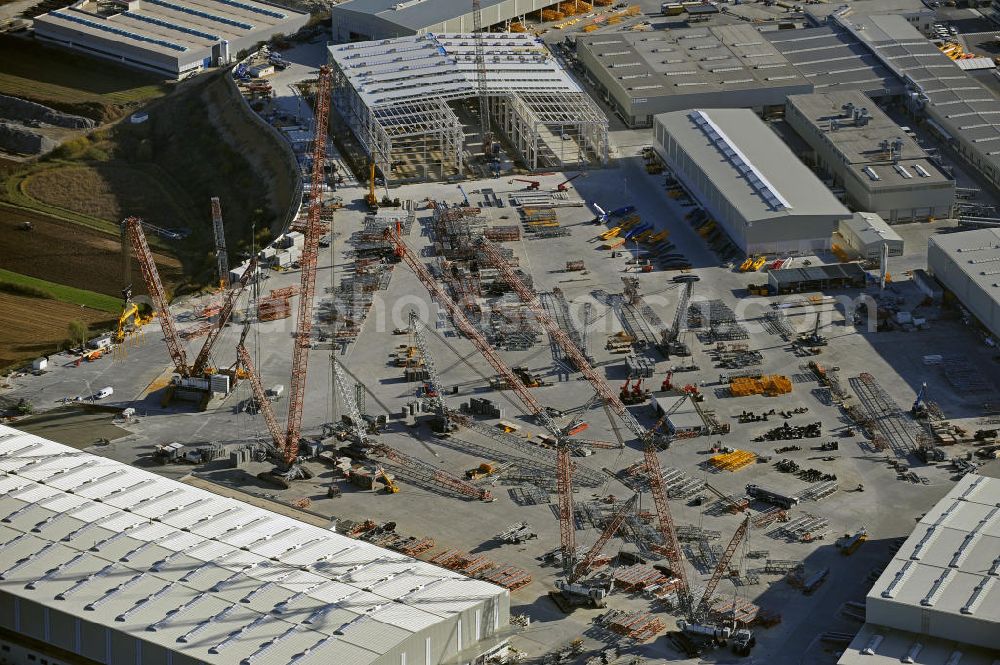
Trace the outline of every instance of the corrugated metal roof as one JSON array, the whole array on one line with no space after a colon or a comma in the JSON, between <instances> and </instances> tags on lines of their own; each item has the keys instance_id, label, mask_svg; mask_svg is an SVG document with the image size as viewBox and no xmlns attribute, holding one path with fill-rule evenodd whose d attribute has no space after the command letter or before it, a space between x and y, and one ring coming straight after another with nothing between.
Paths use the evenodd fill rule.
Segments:
<instances>
[{"instance_id":1,"label":"corrugated metal roof","mask_svg":"<svg viewBox=\"0 0 1000 665\"><path fill-rule=\"evenodd\" d=\"M334 45L328 47L331 57L357 93L369 108L387 105L431 99L455 99L475 96L477 88L474 35L448 33ZM565 92L583 94L576 82L562 69L542 42L533 35L522 33L488 33L484 40L488 89L493 93Z\"/></svg>"},{"instance_id":2,"label":"corrugated metal roof","mask_svg":"<svg viewBox=\"0 0 1000 665\"><path fill-rule=\"evenodd\" d=\"M979 300L985 304L983 310L975 312L989 328L993 323L988 319L991 305L994 311L1000 309L1000 228L985 228L954 233L933 235L927 240L930 246L937 247L949 258L954 265L975 287L982 296ZM975 294L969 290L965 296L970 301ZM1000 331L993 326L991 331L996 335L1000 335ZM942 267L931 265L932 271ZM958 288L958 284L951 287Z\"/></svg>"},{"instance_id":3,"label":"corrugated metal roof","mask_svg":"<svg viewBox=\"0 0 1000 665\"><path fill-rule=\"evenodd\" d=\"M965 71L988 69L993 69L997 66L993 59L989 57L978 57L976 58L970 58L960 59L955 61L959 68Z\"/></svg>"},{"instance_id":4,"label":"corrugated metal roof","mask_svg":"<svg viewBox=\"0 0 1000 665\"><path fill-rule=\"evenodd\" d=\"M850 218L843 221L842 225L847 225L856 236L866 245L887 241L903 243L902 239L897 232L876 213L861 212L855 214Z\"/></svg>"},{"instance_id":5,"label":"corrugated metal roof","mask_svg":"<svg viewBox=\"0 0 1000 665\"><path fill-rule=\"evenodd\" d=\"M868 597L869 607L876 603L896 604L918 608L923 612L943 613L955 617L966 617L996 625L993 636L984 635L983 639L999 645L996 635L1000 635L1000 585L996 582L1000 573L1000 480L970 474L963 477L937 505L923 516L913 532L900 548L873 587Z\"/></svg>"},{"instance_id":6,"label":"corrugated metal roof","mask_svg":"<svg viewBox=\"0 0 1000 665\"><path fill-rule=\"evenodd\" d=\"M577 37L577 49L586 49L620 88L632 98L644 98L673 95L733 92L752 89L797 87L801 91L808 90L810 83L796 70L785 56L751 25L740 24L647 32L583 35Z\"/></svg>"},{"instance_id":7,"label":"corrugated metal roof","mask_svg":"<svg viewBox=\"0 0 1000 665\"><path fill-rule=\"evenodd\" d=\"M942 639L871 624L865 624L838 661L838 665L899 665L919 645L917 656L913 661L922 665L997 665L997 652L957 643L950 639Z\"/></svg>"},{"instance_id":8,"label":"corrugated metal roof","mask_svg":"<svg viewBox=\"0 0 1000 665\"><path fill-rule=\"evenodd\" d=\"M0 481L0 589L163 645L204 663L254 662L366 664L412 634L455 612L506 597L508 591L402 555L110 460L81 453L55 443L0 425L0 462L8 473ZM433 588L433 601L412 591ZM115 482L96 482L114 474ZM225 512L225 520L211 518Z\"/></svg>"},{"instance_id":9,"label":"corrugated metal roof","mask_svg":"<svg viewBox=\"0 0 1000 665\"><path fill-rule=\"evenodd\" d=\"M104 16L98 14L96 4L91 2L78 3L42 14L33 20L43 33L47 26L55 26L102 39L120 42L155 53L179 58L210 49L224 39L234 41L304 18L303 14L282 7L248 0L148 0L131 6L127 10Z\"/></svg>"},{"instance_id":10,"label":"corrugated metal roof","mask_svg":"<svg viewBox=\"0 0 1000 665\"><path fill-rule=\"evenodd\" d=\"M655 120L682 148L738 211L742 218L750 222L768 220L789 216L829 216L833 218L848 218L850 214L811 171L800 163L788 146L749 109L708 109L700 111L682 111L656 115ZM709 117L726 137L725 146L717 143L698 127L694 113ZM766 190L777 191L774 200L788 204L774 205ZM759 187L753 177L759 173L758 179L771 187ZM750 164L752 168L740 167L739 162ZM730 153L739 156L738 160L731 157Z\"/></svg>"},{"instance_id":11,"label":"corrugated metal roof","mask_svg":"<svg viewBox=\"0 0 1000 665\"><path fill-rule=\"evenodd\" d=\"M946 134L965 139L967 146L977 155L969 161L990 163L994 169L1000 169L1000 152L990 148L993 142L1000 139L1000 122L994 112L1000 101L987 87L978 82L942 53L902 16L893 14L886 15L854 16L849 7L836 10L831 16L832 22L850 34L901 80L906 79L925 104L927 114L940 125Z\"/></svg>"}]
</instances>

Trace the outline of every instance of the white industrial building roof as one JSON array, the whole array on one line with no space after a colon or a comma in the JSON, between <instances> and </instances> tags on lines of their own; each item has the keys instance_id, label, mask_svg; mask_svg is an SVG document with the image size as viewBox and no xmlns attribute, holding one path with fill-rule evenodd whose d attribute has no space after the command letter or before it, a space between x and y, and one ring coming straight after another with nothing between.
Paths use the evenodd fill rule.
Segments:
<instances>
[{"instance_id":1,"label":"white industrial building roof","mask_svg":"<svg viewBox=\"0 0 1000 665\"><path fill-rule=\"evenodd\" d=\"M749 222L779 218L786 215L848 217L849 213L815 175L801 163L791 150L753 111L746 109L707 109L657 114L656 121L691 158L705 175L739 212L742 218Z\"/></svg>"},{"instance_id":2,"label":"white industrial building roof","mask_svg":"<svg viewBox=\"0 0 1000 665\"><path fill-rule=\"evenodd\" d=\"M838 665L896 665L907 662L914 662L923 665L998 665L997 651L955 643L955 640L931 637L927 635L897 630L871 624L865 624L838 661ZM912 661L904 660L908 656L912 656Z\"/></svg>"},{"instance_id":3,"label":"white industrial building roof","mask_svg":"<svg viewBox=\"0 0 1000 665\"><path fill-rule=\"evenodd\" d=\"M0 590L168 648L203 663L295 663L318 662L351 665L368 664L415 633L488 600L505 598L506 590L373 545L134 468L0 425Z\"/></svg>"},{"instance_id":4,"label":"white industrial building roof","mask_svg":"<svg viewBox=\"0 0 1000 665\"><path fill-rule=\"evenodd\" d=\"M1000 335L999 320L995 314L1000 310L1000 228L987 228L957 233L939 233L928 238L928 245L933 249L940 249L967 280L971 288L961 285L952 277L950 267L936 265L930 259L932 252L928 252L931 271L946 286L957 293L964 303L992 330L994 335Z\"/></svg>"},{"instance_id":5,"label":"white industrial building roof","mask_svg":"<svg viewBox=\"0 0 1000 665\"><path fill-rule=\"evenodd\" d=\"M589 50L595 60L611 74L616 84L632 98L646 98L665 95L704 94L714 92L736 92L766 88L784 88L795 85L807 86L808 82L776 48L752 25L737 24L706 27L584 35L577 38L577 47Z\"/></svg>"},{"instance_id":6,"label":"white industrial building roof","mask_svg":"<svg viewBox=\"0 0 1000 665\"><path fill-rule=\"evenodd\" d=\"M923 148L866 96L857 91L843 90L789 96L787 103L790 112L803 119L814 134L805 138L820 137L835 153L838 159L869 190L933 185L938 186L950 180L929 159ZM860 119L849 112L865 112L864 119Z\"/></svg>"},{"instance_id":7,"label":"white industrial building roof","mask_svg":"<svg viewBox=\"0 0 1000 665\"><path fill-rule=\"evenodd\" d=\"M885 242L902 244L903 240L895 230L878 214L867 212L856 212L851 217L840 222L841 228L845 226L866 246L880 244Z\"/></svg>"},{"instance_id":8,"label":"white industrial building roof","mask_svg":"<svg viewBox=\"0 0 1000 665\"><path fill-rule=\"evenodd\" d=\"M331 57L367 107L374 108L385 105L436 99L459 99L476 96L478 88L473 34L427 34L391 39L329 46ZM491 95L512 92L523 94L538 93L582 93L581 89L555 60L541 41L533 35L521 33L489 33L484 36L487 84Z\"/></svg>"},{"instance_id":9,"label":"white industrial building roof","mask_svg":"<svg viewBox=\"0 0 1000 665\"><path fill-rule=\"evenodd\" d=\"M190 51L202 52L225 39L234 42L251 34L269 32L276 28L284 26L291 20L305 17L301 13L255 0L147 0L102 4L89 0L80 0L67 7L53 10L34 18L35 22L41 25L51 24L102 39L122 42L156 53L179 57Z\"/></svg>"},{"instance_id":10,"label":"white industrial building roof","mask_svg":"<svg viewBox=\"0 0 1000 665\"><path fill-rule=\"evenodd\" d=\"M829 15L833 22L851 34L911 88L915 91L944 138L953 138L964 143L965 149L977 154L968 155L968 159L993 178L1000 167L1000 151L995 146L1000 137L1000 122L995 111L1000 101L991 90L970 76L944 54L901 15L855 15L851 6L845 6Z\"/></svg>"},{"instance_id":11,"label":"white industrial building roof","mask_svg":"<svg viewBox=\"0 0 1000 665\"><path fill-rule=\"evenodd\" d=\"M849 89L875 94L899 94L903 89L903 84L874 55L866 51L857 39L846 32L825 25L820 27L791 30L783 30L761 33L814 87L816 91Z\"/></svg>"},{"instance_id":12,"label":"white industrial building roof","mask_svg":"<svg viewBox=\"0 0 1000 665\"><path fill-rule=\"evenodd\" d=\"M682 432L694 430L700 430L704 428L704 422L693 402L689 399L689 395L668 395L660 393L652 396L653 405L659 415L670 412L668 419L668 427L671 432Z\"/></svg>"},{"instance_id":13,"label":"white industrial building roof","mask_svg":"<svg viewBox=\"0 0 1000 665\"><path fill-rule=\"evenodd\" d=\"M457 3L452 0L350 0L335 6L337 12L348 11L372 15L394 24L412 29L416 31L451 20L472 12L472 3ZM505 2L507 0L481 0L481 5L484 10Z\"/></svg>"},{"instance_id":14,"label":"white industrial building roof","mask_svg":"<svg viewBox=\"0 0 1000 665\"><path fill-rule=\"evenodd\" d=\"M965 475L943 499L922 517L913 532L896 553L869 593L867 600L867 622L899 630L907 630L978 646L1000 650L1000 541L1000 480L974 475Z\"/></svg>"}]
</instances>

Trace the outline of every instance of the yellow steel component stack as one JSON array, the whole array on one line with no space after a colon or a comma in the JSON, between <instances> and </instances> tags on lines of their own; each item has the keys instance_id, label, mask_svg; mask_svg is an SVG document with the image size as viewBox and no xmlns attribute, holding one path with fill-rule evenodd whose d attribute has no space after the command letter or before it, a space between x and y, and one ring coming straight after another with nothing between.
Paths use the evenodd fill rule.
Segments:
<instances>
[{"instance_id":1,"label":"yellow steel component stack","mask_svg":"<svg viewBox=\"0 0 1000 665\"><path fill-rule=\"evenodd\" d=\"M641 222L641 217L637 214L633 213L623 218L620 225L623 230L627 230L637 225Z\"/></svg>"},{"instance_id":2,"label":"yellow steel component stack","mask_svg":"<svg viewBox=\"0 0 1000 665\"><path fill-rule=\"evenodd\" d=\"M515 22L510 25L510 32L515 33L521 33L526 32L526 28L521 22Z\"/></svg>"},{"instance_id":3,"label":"yellow steel component stack","mask_svg":"<svg viewBox=\"0 0 1000 665\"><path fill-rule=\"evenodd\" d=\"M732 395L738 397L753 395L773 396L791 393L792 387L790 379L783 375L766 375L758 377L735 377L731 379L729 388Z\"/></svg>"},{"instance_id":4,"label":"yellow steel component stack","mask_svg":"<svg viewBox=\"0 0 1000 665\"><path fill-rule=\"evenodd\" d=\"M711 457L709 461L712 466L720 470L734 472L742 469L756 462L756 455L751 452L743 450L734 450L733 452L720 454Z\"/></svg>"},{"instance_id":5,"label":"yellow steel component stack","mask_svg":"<svg viewBox=\"0 0 1000 665\"><path fill-rule=\"evenodd\" d=\"M554 10L546 9L541 10L541 15L542 21L548 22L549 21L557 21L561 20L565 18L565 14L563 12Z\"/></svg>"}]
</instances>

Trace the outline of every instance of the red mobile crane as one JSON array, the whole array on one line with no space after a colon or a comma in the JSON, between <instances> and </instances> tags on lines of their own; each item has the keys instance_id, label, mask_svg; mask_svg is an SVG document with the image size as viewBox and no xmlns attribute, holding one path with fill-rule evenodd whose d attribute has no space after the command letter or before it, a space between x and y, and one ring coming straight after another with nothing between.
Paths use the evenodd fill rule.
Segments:
<instances>
[{"instance_id":1,"label":"red mobile crane","mask_svg":"<svg viewBox=\"0 0 1000 665\"><path fill-rule=\"evenodd\" d=\"M657 429L669 416L669 412L651 429L645 430L592 367L566 333L562 331L540 305L536 296L521 280L490 241L483 239L481 245L488 259L543 325L550 336L562 349L589 381L608 406L617 413L626 426L643 442L645 459L650 486L658 518L658 529L664 541L667 556L676 564L672 567L680 583L680 595L683 604L687 605L689 593L682 555L662 479L662 470L657 453L660 447L669 447L669 437L658 434Z\"/></svg>"},{"instance_id":2,"label":"red mobile crane","mask_svg":"<svg viewBox=\"0 0 1000 665\"><path fill-rule=\"evenodd\" d=\"M579 173L575 175L570 177L564 181L558 184L553 191L559 192L563 192L568 191L570 183L578 178L582 177L586 175L585 173Z\"/></svg>"},{"instance_id":3,"label":"red mobile crane","mask_svg":"<svg viewBox=\"0 0 1000 665\"><path fill-rule=\"evenodd\" d=\"M274 477L287 481L302 477L304 472L296 463L300 441L309 348L311 343L312 317L319 240L321 235L322 191L324 180L324 165L326 157L326 137L330 103L332 69L323 65L319 71L314 118L314 136L312 150L311 197L304 234L304 246L300 260L301 272L298 307L294 340L286 429L282 432L271 408L249 354L241 341L237 351L241 362L249 375L254 396L267 425L284 468Z\"/></svg>"},{"instance_id":4,"label":"red mobile crane","mask_svg":"<svg viewBox=\"0 0 1000 665\"><path fill-rule=\"evenodd\" d=\"M540 189L540 181L518 178L514 178L509 182L521 182L526 183L525 191L535 191Z\"/></svg>"},{"instance_id":5,"label":"red mobile crane","mask_svg":"<svg viewBox=\"0 0 1000 665\"><path fill-rule=\"evenodd\" d=\"M573 501L572 496L572 475L573 465L570 459L570 448L565 436L545 409L499 356L482 335L467 319L461 307L455 303L435 280L424 265L406 244L400 236L387 228L385 238L394 246L395 254L406 264L435 300L446 309L457 327L473 344L484 358L501 377L534 417L556 438L556 474L560 531L560 547L565 571L569 574L575 564L576 550Z\"/></svg>"},{"instance_id":6,"label":"red mobile crane","mask_svg":"<svg viewBox=\"0 0 1000 665\"><path fill-rule=\"evenodd\" d=\"M182 383L195 388L207 390L209 385L204 380L216 371L208 365L212 349L222 329L229 321L236 303L256 271L256 258L252 259L236 287L228 292L216 320L208 330L208 334L193 364L188 364L187 355L182 344L169 308L165 291L143 229L144 223L142 219L132 216L122 222L123 235L128 238L138 261L146 288L155 309L168 350ZM127 262L128 247L123 247Z\"/></svg>"}]
</instances>

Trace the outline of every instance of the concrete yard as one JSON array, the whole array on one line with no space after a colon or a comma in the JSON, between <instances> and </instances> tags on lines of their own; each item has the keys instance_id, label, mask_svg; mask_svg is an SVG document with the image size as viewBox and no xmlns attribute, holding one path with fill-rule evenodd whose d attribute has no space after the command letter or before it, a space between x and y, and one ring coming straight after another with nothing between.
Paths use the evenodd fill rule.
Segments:
<instances>
[{"instance_id":1,"label":"concrete yard","mask_svg":"<svg viewBox=\"0 0 1000 665\"><path fill-rule=\"evenodd\" d=\"M631 242L616 259L593 238L605 228L591 224L595 202L606 210L632 204L643 221L670 232L669 240L689 259L698 278L692 302L724 299L749 331L748 347L763 354L762 371L790 376L793 393L778 397L729 397L705 346L693 333L687 336L698 372L674 374L674 384L697 384L706 396L703 406L732 428L728 434L678 440L659 455L662 465L710 483L723 494L742 493L747 482L795 494L810 484L762 462L735 472L713 472L707 460L715 443L836 474L839 491L820 502L804 501L789 512L792 519L807 513L829 520L825 539L793 543L774 535L777 523L751 534L744 550L768 550L767 559L803 561L808 573L830 567L829 580L808 597L775 576L761 573L756 582L737 587L724 579L717 594L750 600L783 617L776 627L758 630L757 663L835 663L838 655L817 640L822 630L854 631L859 625L838 612L844 601L862 601L870 585L869 574L888 562L893 541L909 534L915 520L950 489L953 472L943 464L922 465L909 456L920 482L900 481L887 463L892 450L878 452L862 436L840 436L849 421L788 344L762 326L772 298L745 297L746 283L764 280L724 266L683 218L688 209L665 195L662 176L647 175L636 152L638 135L615 136L622 163L575 180L568 196L586 205L558 209L559 224L571 230L567 237L509 243L538 292L560 287L575 312L588 300L594 309L588 348L614 391L625 380L624 359L604 350L605 337L623 328L598 291L620 295L623 275L637 276L645 300L668 326L680 293L672 272L630 273ZM531 618L530 626L513 634L511 645L534 658L583 637L585 651L598 650L617 637L591 625L600 610L579 609L565 616L547 596L561 571L540 558L560 544L554 491L546 492L549 503L517 505L515 486L496 480L493 503L470 501L407 482L406 469L398 469L399 495L356 490L318 462L307 463L317 476L281 491L255 478L273 465L256 461L234 470L222 459L197 468L183 465L154 466L153 446L177 440L189 446L237 445L268 436L262 420L238 409L249 396L247 381L202 414L179 403L164 409L158 401L171 367L157 324L146 327L144 342L124 356L75 365L68 356L54 357L46 374L11 379L12 394L27 398L39 412L57 408L63 399L89 395L104 385L114 386L114 395L101 404L136 408L137 421L122 425L129 434L91 452L218 487L220 492L287 506L308 497L308 521L393 521L399 533L434 538L437 552L459 548L528 570L533 583L512 593L511 613ZM319 436L323 424L339 419L341 406L334 396L331 362L334 358L365 390L368 413L389 413L389 428L379 441L458 476L486 461L481 448L471 451L465 442L496 450L497 444L477 433L462 429L447 440L436 439L425 425L407 428L398 415L417 391L388 360L388 353L408 338L391 334L413 307L423 316L442 380L458 390L446 398L453 409L473 395L494 398L523 432L540 433L512 394L491 392L486 382L494 373L469 342L452 332L405 264L398 264L387 291L379 292L359 340L340 352L321 342L311 354L304 424L306 436ZM955 315L929 306L920 309L929 322L928 330L876 332L846 324L843 310L824 305L819 312L829 344L815 360L839 370L842 385L852 395L849 379L869 371L905 412L922 386L947 417L979 417L988 401L997 409L998 356ZM552 384L532 391L543 404L565 411L584 407L594 392L578 374L557 369L544 335L527 351L501 353L509 366L524 365ZM321 250L317 299L351 269L346 239L363 225L362 189L339 189L349 206L336 214L331 248ZM248 342L265 386L288 383L293 318L255 325ZM417 202L417 222L406 241L416 253L429 258L427 198L456 203L462 198L454 184L432 183L396 188L392 195ZM883 295L872 285L866 293L910 311L924 300L904 272L921 264L924 243L907 241L907 254L890 264L894 282ZM724 546L742 518L716 512L711 493L703 506L671 501L674 522L721 533L716 543ZM662 633L644 644L619 641L624 651L658 662L732 662L728 649L685 661ZM941 366L924 364L922 357L933 354L962 356L992 387L975 394L949 383ZM622 426L626 447L574 459L580 468L617 471L642 459L639 442ZM822 437L800 441L753 443L752 438L781 423L801 424L822 422ZM577 504L608 495L628 499L631 490L606 473L599 486L576 486ZM510 524L526 520L539 537L521 545L499 545L492 538ZM615 591L608 608L652 610L673 630L673 617L659 613L647 598ZM605 411L597 406L584 416L590 425L583 438L616 441ZM462 184L475 206L485 186L505 197L519 186L503 178ZM870 540L852 557L841 557L833 541L862 527ZM216 347L217 365L231 366L240 325L228 327ZM737 423L743 410L758 412L808 409L786 420L775 414L765 423ZM261 291L298 284L299 271L271 272ZM657 368L647 386L657 388L674 360L647 349ZM799 331L811 331L817 311L801 307L788 319ZM499 226L518 224L516 208L483 208ZM578 547L589 548L599 531L578 518ZM688 577L697 594L710 574L688 563ZM764 563L738 553L731 566L745 572ZM648 404L631 408L644 427L655 422ZM614 539L604 552L637 551L636 543ZM567 260L584 259L586 272L562 273ZM175 304L180 321L204 301ZM563 174L540 176L543 191L564 180ZM837 439L840 450L820 453L809 447ZM285 420L286 397L274 403L279 421ZM773 448L799 443L801 450L776 455ZM326 498L331 482L344 490L340 498ZM652 511L651 498L643 494L641 508ZM751 504L755 515L767 506Z\"/></svg>"}]
</instances>

